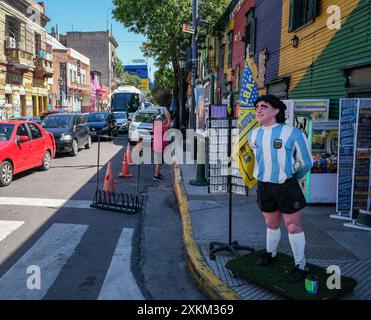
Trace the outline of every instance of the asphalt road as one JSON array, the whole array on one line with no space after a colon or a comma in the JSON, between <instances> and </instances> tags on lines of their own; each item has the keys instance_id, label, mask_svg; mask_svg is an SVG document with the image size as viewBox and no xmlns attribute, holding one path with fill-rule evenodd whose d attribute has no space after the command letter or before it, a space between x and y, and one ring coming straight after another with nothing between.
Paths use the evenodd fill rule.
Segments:
<instances>
[{"instance_id":1,"label":"asphalt road","mask_svg":"<svg viewBox=\"0 0 371 320\"><path fill-rule=\"evenodd\" d=\"M129 166L134 178L120 179L118 175L122 168L123 153L127 143L125 139L101 142L98 186L102 188L108 161L112 161L113 172L116 192L134 194L138 191L144 208L142 212L132 215L89 208L97 185L97 156L98 144L94 142L90 150L81 150L77 157L57 156L53 161L50 170L46 172L33 170L17 175L11 185L0 189L0 299L90 299L115 300L168 299L173 300L196 299L204 299L203 295L198 291L187 271L185 263L180 220L171 184L172 180L169 166L164 166L162 172L166 178L162 181L152 181L153 165L142 165L140 169L140 183L138 188L138 166Z\"/></svg>"}]
</instances>

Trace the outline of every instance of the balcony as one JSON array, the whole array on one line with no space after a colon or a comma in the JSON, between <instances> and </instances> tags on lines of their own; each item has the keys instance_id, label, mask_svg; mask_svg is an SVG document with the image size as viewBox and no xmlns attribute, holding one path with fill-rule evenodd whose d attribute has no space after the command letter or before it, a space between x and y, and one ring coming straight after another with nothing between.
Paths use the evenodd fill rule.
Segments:
<instances>
[{"instance_id":1,"label":"balcony","mask_svg":"<svg viewBox=\"0 0 371 320\"><path fill-rule=\"evenodd\" d=\"M37 77L41 77L48 78L53 77L54 72L53 68L53 64L52 59L47 53L44 57L45 58L37 57L35 59L35 73Z\"/></svg>"},{"instance_id":2,"label":"balcony","mask_svg":"<svg viewBox=\"0 0 371 320\"><path fill-rule=\"evenodd\" d=\"M17 69L24 71L33 71L35 67L34 64L33 54L18 48L7 48L6 50L6 54L8 62L8 64L13 66L16 70Z\"/></svg>"}]
</instances>

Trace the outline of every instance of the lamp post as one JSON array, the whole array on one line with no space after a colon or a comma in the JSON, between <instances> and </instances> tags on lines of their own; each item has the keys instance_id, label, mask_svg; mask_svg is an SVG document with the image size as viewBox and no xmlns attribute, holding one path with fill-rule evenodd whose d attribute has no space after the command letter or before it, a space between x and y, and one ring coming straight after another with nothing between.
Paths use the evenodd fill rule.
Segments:
<instances>
[{"instance_id":1,"label":"lamp post","mask_svg":"<svg viewBox=\"0 0 371 320\"><path fill-rule=\"evenodd\" d=\"M179 110L179 126L180 130L182 130L184 118L183 120L183 86L184 78L183 80L184 74L184 70L186 67L186 61L184 58L180 58L182 59L179 59L179 64L181 72L180 75L180 91Z\"/></svg>"},{"instance_id":2,"label":"lamp post","mask_svg":"<svg viewBox=\"0 0 371 320\"><path fill-rule=\"evenodd\" d=\"M60 78L58 80L59 89L60 97L60 101L59 106L62 107L62 96L63 84L63 80L64 79Z\"/></svg>"}]
</instances>

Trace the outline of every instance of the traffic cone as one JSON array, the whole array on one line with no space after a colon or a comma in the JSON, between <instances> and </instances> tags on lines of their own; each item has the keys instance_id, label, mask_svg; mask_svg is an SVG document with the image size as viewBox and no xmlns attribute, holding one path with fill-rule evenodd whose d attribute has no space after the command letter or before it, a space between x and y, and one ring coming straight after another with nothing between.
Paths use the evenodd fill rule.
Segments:
<instances>
[{"instance_id":1,"label":"traffic cone","mask_svg":"<svg viewBox=\"0 0 371 320\"><path fill-rule=\"evenodd\" d=\"M126 151L126 159L128 163L128 165L132 165L134 164L132 160L131 155L130 143L128 142L127 148Z\"/></svg>"},{"instance_id":2,"label":"traffic cone","mask_svg":"<svg viewBox=\"0 0 371 320\"><path fill-rule=\"evenodd\" d=\"M128 163L127 161L127 157L125 153L124 155L124 159L123 164L122 171L119 175L119 177L124 178L133 177L133 176L129 171Z\"/></svg>"},{"instance_id":3,"label":"traffic cone","mask_svg":"<svg viewBox=\"0 0 371 320\"><path fill-rule=\"evenodd\" d=\"M103 189L104 192L113 193L115 192L114 182L113 179L112 168L112 164L110 161L108 164L106 173L105 178Z\"/></svg>"}]
</instances>

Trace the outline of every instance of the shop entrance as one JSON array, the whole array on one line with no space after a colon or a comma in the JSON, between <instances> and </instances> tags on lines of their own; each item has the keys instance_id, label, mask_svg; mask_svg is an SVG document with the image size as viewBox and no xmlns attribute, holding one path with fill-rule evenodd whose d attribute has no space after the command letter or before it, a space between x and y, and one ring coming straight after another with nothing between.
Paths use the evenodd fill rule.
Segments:
<instances>
[{"instance_id":1,"label":"shop entrance","mask_svg":"<svg viewBox=\"0 0 371 320\"><path fill-rule=\"evenodd\" d=\"M21 116L26 117L27 115L26 97L25 95L21 95L20 97L21 109Z\"/></svg>"}]
</instances>

